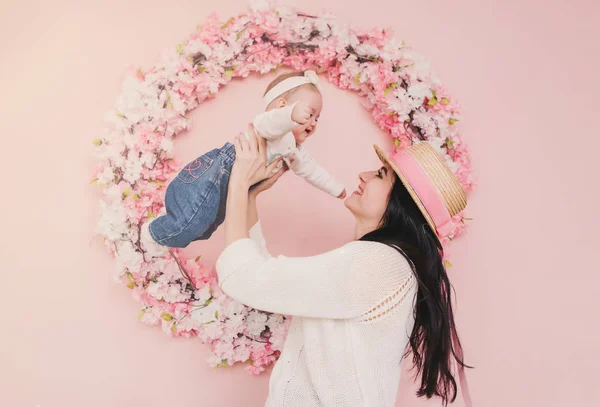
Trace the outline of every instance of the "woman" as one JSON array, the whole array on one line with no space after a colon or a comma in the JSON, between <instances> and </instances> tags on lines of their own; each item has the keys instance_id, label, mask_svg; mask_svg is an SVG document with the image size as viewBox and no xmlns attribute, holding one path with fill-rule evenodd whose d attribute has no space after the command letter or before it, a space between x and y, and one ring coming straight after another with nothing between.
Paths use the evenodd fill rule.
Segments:
<instances>
[{"instance_id":1,"label":"woman","mask_svg":"<svg viewBox=\"0 0 600 407\"><path fill-rule=\"evenodd\" d=\"M226 246L217 263L220 287L231 297L247 305L261 310L293 316L284 348L271 376L267 406L394 406L403 356L410 352L420 378L419 397L439 396L445 405L456 398L457 384L452 372L453 361L457 362L461 373L464 366L460 344L456 333L451 302L451 286L442 262L441 246L435 232L466 206L466 198L460 185L431 147L424 142L391 157L386 156L376 147L384 165L380 170L360 173L360 186L345 203L356 219L354 241L338 249L317 256L302 258L271 257L266 249L256 209L256 196L273 185L282 174L283 170L269 178L277 163L265 168L265 146L249 128L250 141L238 137L235 143L236 159L230 178L225 225Z\"/></svg>"}]
</instances>

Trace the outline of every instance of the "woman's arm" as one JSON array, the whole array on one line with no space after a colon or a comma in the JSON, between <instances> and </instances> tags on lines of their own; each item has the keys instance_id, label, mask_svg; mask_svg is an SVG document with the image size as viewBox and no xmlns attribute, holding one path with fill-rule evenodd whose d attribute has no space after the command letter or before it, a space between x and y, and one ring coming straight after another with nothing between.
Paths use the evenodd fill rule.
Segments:
<instances>
[{"instance_id":1,"label":"woman's arm","mask_svg":"<svg viewBox=\"0 0 600 407\"><path fill-rule=\"evenodd\" d=\"M226 246L238 240L250 237L249 236L248 207L248 188L241 185L237 185L230 182L227 199L226 207L225 230L225 242Z\"/></svg>"},{"instance_id":2,"label":"woman's arm","mask_svg":"<svg viewBox=\"0 0 600 407\"><path fill-rule=\"evenodd\" d=\"M316 318L347 319L364 315L387 298L396 297L412 287L412 271L405 259L394 249L376 242L352 242L338 249L317 256L292 258L282 256L272 257L262 252L257 243L249 239L242 239L227 247L218 259L216 268L219 278L219 284L225 293L242 303L260 310L282 314Z\"/></svg>"},{"instance_id":3,"label":"woman's arm","mask_svg":"<svg viewBox=\"0 0 600 407\"><path fill-rule=\"evenodd\" d=\"M248 194L248 200L247 219L247 223L251 228L259 222L258 213L256 200L257 194L250 191Z\"/></svg>"},{"instance_id":4,"label":"woman's arm","mask_svg":"<svg viewBox=\"0 0 600 407\"><path fill-rule=\"evenodd\" d=\"M231 176L229 181L225 223L225 240L228 245L240 239L249 238L249 228L256 222L249 222L258 219L256 211L255 199L249 200L249 194L253 195L273 185L282 174L282 170L273 175L274 170L282 159L276 160L266 167L266 140L262 138L258 139L251 124L248 130L249 139L238 136L235 140L236 159L232 169ZM256 185L250 193L249 190L252 185Z\"/></svg>"},{"instance_id":5,"label":"woman's arm","mask_svg":"<svg viewBox=\"0 0 600 407\"><path fill-rule=\"evenodd\" d=\"M257 244L260 249L261 253L266 256L269 256L265 240L264 239L260 222L259 222L256 202L256 198L258 193L251 191L248 196L248 215L247 217L248 225L252 225L249 231L249 237Z\"/></svg>"},{"instance_id":6,"label":"woman's arm","mask_svg":"<svg viewBox=\"0 0 600 407\"><path fill-rule=\"evenodd\" d=\"M252 186L248 194L248 200L247 223L251 228L258 223L259 220L257 206L257 198L259 194L271 188L279 179L289 168L284 163L283 167L274 175Z\"/></svg>"}]
</instances>

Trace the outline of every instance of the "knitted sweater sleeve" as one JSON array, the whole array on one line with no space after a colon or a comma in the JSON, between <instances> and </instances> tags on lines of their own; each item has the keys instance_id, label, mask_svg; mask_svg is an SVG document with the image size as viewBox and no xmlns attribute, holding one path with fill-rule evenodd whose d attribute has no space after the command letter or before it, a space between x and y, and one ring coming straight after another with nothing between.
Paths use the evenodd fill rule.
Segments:
<instances>
[{"instance_id":1,"label":"knitted sweater sleeve","mask_svg":"<svg viewBox=\"0 0 600 407\"><path fill-rule=\"evenodd\" d=\"M288 315L317 318L344 319L360 317L401 288L412 275L412 271L406 260L395 250L381 243L357 241L323 254L310 257L273 257L258 243L256 233L252 239L241 239L229 245L219 257L216 267L219 278L219 284L225 293L241 303L260 310Z\"/></svg>"},{"instance_id":2,"label":"knitted sweater sleeve","mask_svg":"<svg viewBox=\"0 0 600 407\"><path fill-rule=\"evenodd\" d=\"M260 220L249 230L249 236L251 240L255 242L261 254L265 256L269 256L269 254L266 246L266 242L263 235Z\"/></svg>"}]
</instances>

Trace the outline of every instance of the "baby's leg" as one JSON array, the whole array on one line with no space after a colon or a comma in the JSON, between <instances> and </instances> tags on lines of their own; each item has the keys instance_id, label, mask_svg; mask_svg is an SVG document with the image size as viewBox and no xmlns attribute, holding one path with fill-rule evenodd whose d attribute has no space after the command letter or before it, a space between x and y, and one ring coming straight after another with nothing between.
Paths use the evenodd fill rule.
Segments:
<instances>
[{"instance_id":1,"label":"baby's leg","mask_svg":"<svg viewBox=\"0 0 600 407\"><path fill-rule=\"evenodd\" d=\"M166 214L159 217L150 223L149 230L153 240L162 245L172 247L185 247L195 240L204 240L209 238L222 221L219 216L226 202L227 190L230 172L235 158L235 148L228 142L223 148L210 151L187 165L169 185L166 192L165 202Z\"/></svg>"}]
</instances>

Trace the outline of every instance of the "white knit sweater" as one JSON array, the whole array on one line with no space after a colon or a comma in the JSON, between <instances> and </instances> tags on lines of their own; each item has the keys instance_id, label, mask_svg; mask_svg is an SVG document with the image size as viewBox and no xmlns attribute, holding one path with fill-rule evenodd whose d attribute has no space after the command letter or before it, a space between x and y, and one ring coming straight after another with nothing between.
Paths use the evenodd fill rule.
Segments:
<instances>
[{"instance_id":1,"label":"white knit sweater","mask_svg":"<svg viewBox=\"0 0 600 407\"><path fill-rule=\"evenodd\" d=\"M228 246L219 257L216 266L221 287L232 298L257 309L294 316L282 353L272 372L266 406L273 407L394 406L401 370L401 362L414 322L413 308L417 287L416 280L408 263L396 250L380 243L356 241L337 249L317 256L299 258L273 257L268 254L259 223L250 230L250 239L241 239Z\"/></svg>"}]
</instances>

